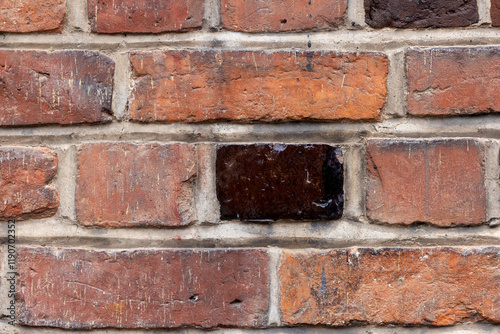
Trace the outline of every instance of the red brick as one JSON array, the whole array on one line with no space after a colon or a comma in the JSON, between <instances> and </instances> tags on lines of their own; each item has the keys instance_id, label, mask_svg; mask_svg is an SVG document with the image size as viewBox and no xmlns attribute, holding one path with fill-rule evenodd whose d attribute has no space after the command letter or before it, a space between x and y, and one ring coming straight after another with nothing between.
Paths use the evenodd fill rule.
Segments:
<instances>
[{"instance_id":1,"label":"red brick","mask_svg":"<svg viewBox=\"0 0 500 334\"><path fill-rule=\"evenodd\" d=\"M464 139L456 140L434 140L430 141L412 140L369 140L367 148L367 168L368 172L367 191L367 213L369 218L378 222L393 224L408 224L423 222L440 226L467 225L478 225L485 221L486 211L486 199L483 168L484 160L484 145L476 140Z\"/></svg>"},{"instance_id":2,"label":"red brick","mask_svg":"<svg viewBox=\"0 0 500 334\"><path fill-rule=\"evenodd\" d=\"M88 0L88 13L91 25L92 31L99 33L159 33L169 31L186 31L201 28L203 13L203 0L158 0L154 1L146 0Z\"/></svg>"},{"instance_id":3,"label":"red brick","mask_svg":"<svg viewBox=\"0 0 500 334\"><path fill-rule=\"evenodd\" d=\"M54 152L46 148L12 147L0 147L0 220L4 220L9 218L22 219L30 219L43 218L52 216L57 212L59 204L59 198L58 191L47 185L56 174L58 161L57 156Z\"/></svg>"},{"instance_id":4,"label":"red brick","mask_svg":"<svg viewBox=\"0 0 500 334\"><path fill-rule=\"evenodd\" d=\"M454 248L425 248L407 249L342 249L325 252L310 252L288 251L283 254L279 271L281 286L281 299L282 319L285 323L294 325L303 324L338 326L362 323L372 325L411 325L446 326L464 322L484 322L500 323L500 248L473 249L469 250Z\"/></svg>"},{"instance_id":5,"label":"red brick","mask_svg":"<svg viewBox=\"0 0 500 334\"><path fill-rule=\"evenodd\" d=\"M21 1L15 0L4 0L1 2L0 15L0 32L26 33L31 32L61 32L63 28L66 11L66 4L65 0L25 0Z\"/></svg>"},{"instance_id":6,"label":"red brick","mask_svg":"<svg viewBox=\"0 0 500 334\"><path fill-rule=\"evenodd\" d=\"M312 30L328 30L337 27L343 23L345 14L347 7L347 0L336 0L330 1L322 0L300 1L289 0L273 1L245 0L221 0L221 14L222 26L226 29L235 31L252 32L270 32L289 31Z\"/></svg>"},{"instance_id":7,"label":"red brick","mask_svg":"<svg viewBox=\"0 0 500 334\"><path fill-rule=\"evenodd\" d=\"M193 122L229 120L242 122L261 121L322 120L376 120L385 102L388 64L386 55L375 53L296 52L214 51L148 51L131 53L133 87L130 102L130 119L143 122Z\"/></svg>"},{"instance_id":8,"label":"red brick","mask_svg":"<svg viewBox=\"0 0 500 334\"><path fill-rule=\"evenodd\" d=\"M76 198L77 219L84 225L95 225L112 227L135 226L178 226L190 224L195 221L194 194L197 175L197 151L195 146L188 144L171 144L167 145L153 144L138 145L120 142L122 143L106 143L84 144L79 147Z\"/></svg>"},{"instance_id":9,"label":"red brick","mask_svg":"<svg viewBox=\"0 0 500 334\"><path fill-rule=\"evenodd\" d=\"M406 69L408 81L408 112L413 115L422 116L430 115L443 116L500 112L500 93L495 84L500 80L500 48L494 47L479 47L477 48L461 48L411 49L406 52Z\"/></svg>"},{"instance_id":10,"label":"red brick","mask_svg":"<svg viewBox=\"0 0 500 334\"><path fill-rule=\"evenodd\" d=\"M80 51L62 51L50 53L42 51L0 51L0 118L0 126L15 126L45 124L63 124L92 123L112 120L110 116L105 114L110 112L113 87L114 63L110 58L96 52Z\"/></svg>"},{"instance_id":11,"label":"red brick","mask_svg":"<svg viewBox=\"0 0 500 334\"><path fill-rule=\"evenodd\" d=\"M262 327L266 318L268 291L268 256L265 251L253 249L197 250L143 250L110 252L86 250L19 247L18 267L19 279L17 291L19 304L18 311L18 321L21 325L59 327L68 329L117 328L169 328L189 326L210 327L223 326Z\"/></svg>"},{"instance_id":12,"label":"red brick","mask_svg":"<svg viewBox=\"0 0 500 334\"><path fill-rule=\"evenodd\" d=\"M491 0L491 6L490 13L493 27L494 26L500 26L500 0Z\"/></svg>"}]
</instances>

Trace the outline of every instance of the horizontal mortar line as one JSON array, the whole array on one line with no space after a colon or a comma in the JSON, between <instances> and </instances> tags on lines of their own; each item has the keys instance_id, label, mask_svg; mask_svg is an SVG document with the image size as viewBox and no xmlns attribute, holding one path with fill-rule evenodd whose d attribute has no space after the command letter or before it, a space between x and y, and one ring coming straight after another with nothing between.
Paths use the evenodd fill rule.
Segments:
<instances>
[{"instance_id":1,"label":"horizontal mortar line","mask_svg":"<svg viewBox=\"0 0 500 334\"><path fill-rule=\"evenodd\" d=\"M466 46L481 45L500 45L500 30L495 28L473 27L471 28L455 28L416 30L383 29L379 30L341 30L326 32L315 32L254 34L224 31L211 33L203 31L184 33L169 33L157 35L151 34L127 35L103 35L83 33L55 34L0 35L0 48L47 48L51 50L62 50L70 48L82 49L113 50L128 51L136 49L149 49L163 47L181 48L246 49L282 50L284 48L295 48L303 50L340 49L353 50L382 51L387 49L402 48L413 46L437 47L462 45ZM308 47L309 40L312 45Z\"/></svg>"},{"instance_id":2,"label":"horizontal mortar line","mask_svg":"<svg viewBox=\"0 0 500 334\"><path fill-rule=\"evenodd\" d=\"M224 241L216 238L199 240L169 241L165 240L129 240L121 238L99 238L78 235L77 240L70 240L75 239L74 235L65 237L27 237L19 238L16 242L16 246L66 248L74 248L106 250L167 249L218 249L225 248L246 249L276 247L282 250L323 250L343 248L426 248L441 247L476 248L499 247L500 238L488 237L477 237L464 239L458 236L450 239L434 238L396 238L385 240L347 240L343 241L319 240L310 237L304 238L275 238L271 236L264 238L248 238L244 240L232 241ZM6 242L3 237L2 243Z\"/></svg>"},{"instance_id":3,"label":"horizontal mortar line","mask_svg":"<svg viewBox=\"0 0 500 334\"><path fill-rule=\"evenodd\" d=\"M163 142L174 141L194 143L203 142L299 142L325 142L354 143L364 138L377 137L400 138L427 138L438 137L500 139L500 117L496 115L485 115L481 116L462 116L447 118L404 118L390 119L377 123L356 122L349 123L337 122L325 123L299 122L271 124L256 123L248 124L222 123L200 124L186 124L182 123L168 124L142 124L127 122L119 122L97 125L49 126L20 127L10 128L6 127L0 128L0 145L18 144L49 145L68 145L86 142L113 141L135 141L139 142L156 141Z\"/></svg>"}]
</instances>

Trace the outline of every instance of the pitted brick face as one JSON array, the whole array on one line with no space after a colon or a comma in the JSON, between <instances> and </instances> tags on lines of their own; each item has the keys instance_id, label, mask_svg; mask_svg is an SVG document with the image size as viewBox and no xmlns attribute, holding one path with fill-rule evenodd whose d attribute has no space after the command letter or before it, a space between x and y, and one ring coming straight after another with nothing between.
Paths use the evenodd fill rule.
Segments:
<instances>
[{"instance_id":1,"label":"pitted brick face","mask_svg":"<svg viewBox=\"0 0 500 334\"><path fill-rule=\"evenodd\" d=\"M45 148L17 147L0 147L0 220L12 218L21 220L45 218L52 216L57 212L59 204L59 198L58 191L47 184L56 176L58 161L57 155L52 150Z\"/></svg>"},{"instance_id":2,"label":"pitted brick face","mask_svg":"<svg viewBox=\"0 0 500 334\"><path fill-rule=\"evenodd\" d=\"M386 99L386 81L388 69L387 56L377 53L295 52L281 51L275 52L241 51L145 51L131 53L132 78L133 82L130 103L130 120L144 122L204 122L209 121L272 122L294 121L377 120Z\"/></svg>"},{"instance_id":3,"label":"pitted brick face","mask_svg":"<svg viewBox=\"0 0 500 334\"><path fill-rule=\"evenodd\" d=\"M0 32L22 33L41 32L61 32L63 28L66 11L66 0L2 0L0 7Z\"/></svg>"}]
</instances>

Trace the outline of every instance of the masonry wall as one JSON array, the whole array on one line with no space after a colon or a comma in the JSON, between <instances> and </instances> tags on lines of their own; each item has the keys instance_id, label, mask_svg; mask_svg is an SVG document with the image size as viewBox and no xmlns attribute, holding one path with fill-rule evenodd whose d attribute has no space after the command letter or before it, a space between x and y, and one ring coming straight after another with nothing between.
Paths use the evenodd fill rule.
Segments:
<instances>
[{"instance_id":1,"label":"masonry wall","mask_svg":"<svg viewBox=\"0 0 500 334\"><path fill-rule=\"evenodd\" d=\"M500 196L499 192L500 110L500 2L493 0L386 1L370 0L263 0L113 0L27 0L2 2L0 16L0 218L2 222L1 305L0 333L148 333L152 332L201 333L210 330L225 333L497 333L500 320ZM15 267L8 235L14 228L6 221L15 219ZM15 297L11 292L12 270L17 271ZM16 326L9 325L14 300Z\"/></svg>"}]
</instances>

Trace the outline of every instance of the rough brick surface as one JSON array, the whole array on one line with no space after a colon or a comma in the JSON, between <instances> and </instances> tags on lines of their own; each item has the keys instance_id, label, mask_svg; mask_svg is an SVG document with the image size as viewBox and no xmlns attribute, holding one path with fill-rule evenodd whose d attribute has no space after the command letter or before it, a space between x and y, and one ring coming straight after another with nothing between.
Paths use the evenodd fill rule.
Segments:
<instances>
[{"instance_id":1,"label":"rough brick surface","mask_svg":"<svg viewBox=\"0 0 500 334\"><path fill-rule=\"evenodd\" d=\"M366 15L366 22L371 26L375 28L391 27L398 28L418 28L463 27L478 22L479 17L477 4L477 0L442 0L424 1L402 0L364 0L365 11Z\"/></svg>"},{"instance_id":2,"label":"rough brick surface","mask_svg":"<svg viewBox=\"0 0 500 334\"><path fill-rule=\"evenodd\" d=\"M340 148L324 145L306 145L259 144L255 145L223 145L218 147L216 164L217 194L221 208L221 219L264 220L293 219L297 220L308 219L337 219L342 216L344 199L342 153Z\"/></svg>"},{"instance_id":3,"label":"rough brick surface","mask_svg":"<svg viewBox=\"0 0 500 334\"><path fill-rule=\"evenodd\" d=\"M33 32L58 32L62 31L66 12L66 2L62 0L2 0L0 7L0 32L7 32L22 33Z\"/></svg>"},{"instance_id":4,"label":"rough brick surface","mask_svg":"<svg viewBox=\"0 0 500 334\"><path fill-rule=\"evenodd\" d=\"M500 80L500 47L479 47L477 48L439 48L423 50L419 49L411 49L406 52L406 67L408 82L408 113L418 116L433 115L453 115L487 113L500 111L500 92L496 88Z\"/></svg>"},{"instance_id":5,"label":"rough brick surface","mask_svg":"<svg viewBox=\"0 0 500 334\"><path fill-rule=\"evenodd\" d=\"M435 140L429 141L407 140L369 140L367 147L367 164L368 174L366 207L369 218L382 223L399 224L407 224L423 222L441 226L464 225L477 225L485 221L486 211L486 199L483 168L484 158L484 145L476 140L461 139L457 140Z\"/></svg>"},{"instance_id":6,"label":"rough brick surface","mask_svg":"<svg viewBox=\"0 0 500 334\"><path fill-rule=\"evenodd\" d=\"M88 14L91 26L93 32L104 33L159 33L169 31L186 31L201 28L203 13L203 0L157 0L153 1L147 0L88 0Z\"/></svg>"},{"instance_id":7,"label":"rough brick surface","mask_svg":"<svg viewBox=\"0 0 500 334\"><path fill-rule=\"evenodd\" d=\"M95 225L112 227L129 226L174 226L187 225L195 220L194 195L195 182L197 175L197 159L195 146L188 144L171 144L167 145L153 144L139 145L121 142L113 143L84 144L79 147L76 200L77 219L84 225Z\"/></svg>"},{"instance_id":8,"label":"rough brick surface","mask_svg":"<svg viewBox=\"0 0 500 334\"><path fill-rule=\"evenodd\" d=\"M133 85L130 102L130 119L143 122L193 122L223 120L243 121L336 120L340 119L359 120L376 119L385 102L388 65L387 57L377 53L294 52L211 51L154 51L150 52L132 52L131 58Z\"/></svg>"},{"instance_id":9,"label":"rough brick surface","mask_svg":"<svg viewBox=\"0 0 500 334\"><path fill-rule=\"evenodd\" d=\"M59 204L59 196L57 190L47 185L56 174L58 161L57 156L54 152L46 148L10 147L0 147L0 220L11 218L22 219L44 218L54 215L57 211Z\"/></svg>"},{"instance_id":10,"label":"rough brick surface","mask_svg":"<svg viewBox=\"0 0 500 334\"><path fill-rule=\"evenodd\" d=\"M11 126L46 124L61 124L92 123L112 120L111 117L103 112L110 112L113 87L114 63L110 58L96 52L80 51L64 51L49 53L42 51L0 51L0 126Z\"/></svg>"},{"instance_id":11,"label":"rough brick surface","mask_svg":"<svg viewBox=\"0 0 500 334\"><path fill-rule=\"evenodd\" d=\"M299 1L290 0L280 1L238 0L221 0L221 18L223 27L230 30L248 32L270 32L289 31L312 30L327 30L337 27L343 23L344 17L347 7L347 0L335 0L331 1L323 0Z\"/></svg>"},{"instance_id":12,"label":"rough brick surface","mask_svg":"<svg viewBox=\"0 0 500 334\"><path fill-rule=\"evenodd\" d=\"M492 23L493 26L500 26L500 0L491 0L491 7L490 11Z\"/></svg>"},{"instance_id":13,"label":"rough brick surface","mask_svg":"<svg viewBox=\"0 0 500 334\"><path fill-rule=\"evenodd\" d=\"M465 322L476 322L483 321L500 323L500 248L494 248L467 250L448 248L424 248L422 249L343 249L326 252L297 252L288 251L283 254L280 267L282 320L289 324L316 324L340 326L356 323L379 325L418 325L445 326Z\"/></svg>"},{"instance_id":14,"label":"rough brick surface","mask_svg":"<svg viewBox=\"0 0 500 334\"><path fill-rule=\"evenodd\" d=\"M146 250L111 252L80 250L19 247L18 263L19 281L17 290L19 299L18 320L22 325L59 327L70 329L85 329L110 327L121 328L165 328L189 326L211 327L224 326L258 327L263 326L267 311L268 285L268 257L265 251L252 249L235 250Z\"/></svg>"}]
</instances>

